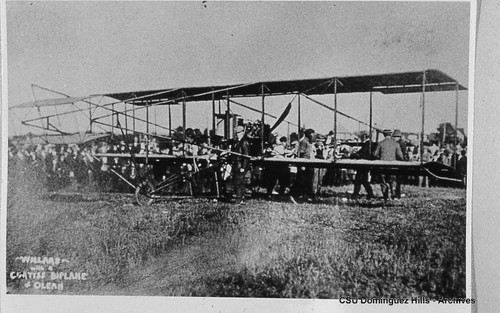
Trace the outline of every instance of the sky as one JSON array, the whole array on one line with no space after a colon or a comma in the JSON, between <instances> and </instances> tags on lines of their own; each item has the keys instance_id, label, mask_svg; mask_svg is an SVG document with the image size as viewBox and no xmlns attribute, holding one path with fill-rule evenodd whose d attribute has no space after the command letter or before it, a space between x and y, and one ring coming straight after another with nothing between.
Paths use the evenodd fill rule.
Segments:
<instances>
[{"instance_id":1,"label":"sky","mask_svg":"<svg viewBox=\"0 0 500 313\"><path fill-rule=\"evenodd\" d=\"M390 73L438 68L467 88L469 83L469 4L464 2L271 2L7 2L8 79L9 106L37 99L60 97L30 86L36 84L73 96L179 87L205 86L265 81ZM389 96L375 93L373 97L375 124L381 128L398 128L404 131L419 132L421 127L420 94L409 94ZM426 93L426 133L435 131L439 123L455 121L455 92ZM333 113L302 99L302 123L323 133L333 128ZM338 96L338 109L368 123L369 94L342 94ZM211 104L206 103L187 103L187 126L204 128L210 125ZM9 118L9 134L26 131L19 127L19 119L26 116L37 117L39 112L17 112ZM459 93L459 127L467 128L467 91ZM279 115L292 97L267 99L269 113ZM354 131L366 128L339 117L339 128ZM260 115L232 105L233 111L249 119L258 119ZM173 126L182 125L180 108L173 108ZM239 99L246 104L260 109L260 99ZM333 96L315 97L327 105L333 105ZM157 120L166 119L166 111L160 109L156 113ZM297 111L293 107L288 119L297 122ZM277 130L282 134L287 131L282 127Z\"/></svg>"}]
</instances>

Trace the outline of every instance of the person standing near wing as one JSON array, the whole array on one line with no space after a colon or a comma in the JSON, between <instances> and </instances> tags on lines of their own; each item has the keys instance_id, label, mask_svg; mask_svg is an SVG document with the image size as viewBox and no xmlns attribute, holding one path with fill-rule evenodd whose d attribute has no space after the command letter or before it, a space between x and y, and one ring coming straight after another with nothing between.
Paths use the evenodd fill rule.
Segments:
<instances>
[{"instance_id":1,"label":"person standing near wing","mask_svg":"<svg viewBox=\"0 0 500 313\"><path fill-rule=\"evenodd\" d=\"M375 198L372 187L369 180L369 169L358 169L355 176L354 183L354 188L352 196L352 199L356 199L359 197L359 193L361 189L361 185L363 185L367 193L367 200ZM374 151L375 146L371 139L367 139L363 144L360 150L353 154L352 158L358 159L373 160L373 156L369 152Z\"/></svg>"},{"instance_id":2,"label":"person standing near wing","mask_svg":"<svg viewBox=\"0 0 500 313\"><path fill-rule=\"evenodd\" d=\"M290 181L289 169L288 164L284 163L277 163L266 167L267 179L266 185L268 197L272 197L276 183L277 181L279 185L278 192L280 196L284 195L287 187L289 187ZM287 139L284 135L279 139L279 143L274 145L273 149L271 154L273 158L284 158L288 156L292 152L286 148Z\"/></svg>"},{"instance_id":3,"label":"person standing near wing","mask_svg":"<svg viewBox=\"0 0 500 313\"><path fill-rule=\"evenodd\" d=\"M245 129L241 126L237 126L235 130L236 143L234 145L231 150L242 155L232 155L233 161L232 163L233 167L233 188L236 196L236 200L242 203L244 199L247 184L246 179L246 175L250 168L250 163L248 157L241 156L243 155L249 155L249 142L245 133Z\"/></svg>"},{"instance_id":4,"label":"person standing near wing","mask_svg":"<svg viewBox=\"0 0 500 313\"><path fill-rule=\"evenodd\" d=\"M374 153L375 157L383 161L392 161L403 160L403 156L400 145L392 138L392 130L384 130L383 133L385 138L378 144ZM381 177L381 188L385 202L389 199L389 196L394 196L394 192L396 181L396 175L391 174L382 172Z\"/></svg>"},{"instance_id":5,"label":"person standing near wing","mask_svg":"<svg viewBox=\"0 0 500 313\"><path fill-rule=\"evenodd\" d=\"M312 129L307 129L304 131L304 135L299 141L298 149L297 153L299 158L312 159L314 158L314 137L315 131Z\"/></svg>"},{"instance_id":6,"label":"person standing near wing","mask_svg":"<svg viewBox=\"0 0 500 313\"><path fill-rule=\"evenodd\" d=\"M306 199L311 202L315 200L316 194L318 187L318 173L317 169L303 166L298 169L297 177L295 182L291 190L291 201L294 202L293 196L300 196L305 195L309 198ZM312 129L308 129L304 131L304 135L299 141L297 153L298 158L310 159L314 159L314 137L315 131Z\"/></svg>"},{"instance_id":7,"label":"person standing near wing","mask_svg":"<svg viewBox=\"0 0 500 313\"><path fill-rule=\"evenodd\" d=\"M402 134L400 130L399 129L395 129L392 135L393 139L397 142L401 149L403 156L402 160L407 161L408 161L408 158L406 152L406 141L402 139ZM393 198L400 199L401 197L401 186L403 178L401 175L397 175L396 178L395 190L393 191L395 192Z\"/></svg>"}]
</instances>

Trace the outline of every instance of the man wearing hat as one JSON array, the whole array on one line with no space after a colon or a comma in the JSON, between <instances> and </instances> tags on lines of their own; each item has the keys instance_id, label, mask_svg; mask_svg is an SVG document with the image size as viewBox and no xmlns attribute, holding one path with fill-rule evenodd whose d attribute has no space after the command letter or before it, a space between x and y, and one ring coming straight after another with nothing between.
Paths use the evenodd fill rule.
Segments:
<instances>
[{"instance_id":1,"label":"man wearing hat","mask_svg":"<svg viewBox=\"0 0 500 313\"><path fill-rule=\"evenodd\" d=\"M237 126L234 133L236 142L232 148L232 151L237 153L241 155L236 155L236 154L232 156L233 181L233 187L237 201L243 201L244 199L247 184L246 179L246 175L249 170L250 166L249 157L240 156L243 155L249 155L249 142L245 134L245 130L243 126Z\"/></svg>"},{"instance_id":2,"label":"man wearing hat","mask_svg":"<svg viewBox=\"0 0 500 313\"><path fill-rule=\"evenodd\" d=\"M358 199L360 191L362 186L364 187L367 193L367 199L375 198L373 191L373 189L370 184L369 173L369 169L357 169L356 174L354 180L354 188L352 196L352 199ZM350 156L356 159L360 159L373 160L373 155L371 152L375 150L376 143L375 145L369 137L362 145L361 149Z\"/></svg>"},{"instance_id":3,"label":"man wearing hat","mask_svg":"<svg viewBox=\"0 0 500 313\"><path fill-rule=\"evenodd\" d=\"M385 138L378 144L374 153L374 156L383 161L390 161L403 160L403 156L400 145L391 137L393 132L387 129L383 131L383 133ZM383 194L384 200L388 200L390 195L394 197L394 191L396 180L396 176L388 173L381 173L381 189Z\"/></svg>"},{"instance_id":4,"label":"man wearing hat","mask_svg":"<svg viewBox=\"0 0 500 313\"><path fill-rule=\"evenodd\" d=\"M396 142L400 145L401 150L403 154L403 160L408 160L406 153L407 147L406 140L403 139L401 131L399 129L395 129L392 135L392 136Z\"/></svg>"}]
</instances>

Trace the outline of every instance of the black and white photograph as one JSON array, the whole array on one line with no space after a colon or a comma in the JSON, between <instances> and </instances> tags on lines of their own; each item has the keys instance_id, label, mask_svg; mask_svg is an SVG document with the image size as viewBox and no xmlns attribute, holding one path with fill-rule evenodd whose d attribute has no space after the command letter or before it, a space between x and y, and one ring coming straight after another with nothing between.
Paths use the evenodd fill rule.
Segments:
<instances>
[{"instance_id":1,"label":"black and white photograph","mask_svg":"<svg viewBox=\"0 0 500 313\"><path fill-rule=\"evenodd\" d=\"M6 19L8 114L7 148L5 245L6 289L7 295L68 296L121 296L245 299L333 299L336 308L362 304L404 308L441 305L443 310L470 309L477 301L471 293L470 158L474 31L473 3L468 1L423 2L355 1L298 2L132 1L6 1Z\"/></svg>"}]
</instances>

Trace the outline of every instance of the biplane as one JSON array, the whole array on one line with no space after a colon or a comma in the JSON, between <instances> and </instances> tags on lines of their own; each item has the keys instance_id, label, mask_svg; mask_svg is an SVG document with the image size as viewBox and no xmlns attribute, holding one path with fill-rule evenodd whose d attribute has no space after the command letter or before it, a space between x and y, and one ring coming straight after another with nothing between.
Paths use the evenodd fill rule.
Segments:
<instances>
[{"instance_id":1,"label":"biplane","mask_svg":"<svg viewBox=\"0 0 500 313\"><path fill-rule=\"evenodd\" d=\"M151 203L169 191L171 186L191 175L203 175L214 176L211 194L219 196L219 177L228 156L235 155L229 148L234 135L232 131L237 126L245 126L252 143L251 153L241 156L249 159L251 164L265 168L280 165L334 169L365 169L421 176L431 176L436 179L460 182L464 179L455 169L436 162L423 162L425 113L425 94L432 92L456 92L455 127L458 119L458 92L467 89L451 77L438 70L429 69L420 71L357 76L334 76L326 78L259 82L217 86L170 88L144 91L98 94L82 97L73 97L59 93L62 97L20 104L11 108L35 108L40 112L45 107L70 106L70 110L21 121L22 124L58 134L62 138L76 135L56 125L55 121L64 115L81 114L87 122L86 136L93 136L98 128L107 133L121 133L122 148L111 151L100 151L92 155L97 161L105 163L109 160L126 159L134 174L127 176L111 170L136 191L137 203ZM368 127L370 139L377 137L383 131L373 125L373 108L372 97L373 93L390 94L421 93L421 105L420 161L401 161L359 160L338 158L334 152L330 158L322 159L280 158L267 157L265 153L270 133L284 121L301 131L301 100L306 99L332 112L333 137L331 141L334 151L340 142L337 137L339 116L352 119ZM212 105L212 126L207 135L208 142L200 143L188 140L186 124L186 107L193 101ZM337 95L344 93L370 93L369 121L365 122L339 111ZM279 117L266 112L267 98L288 95L295 96ZM232 113L231 106L237 105L259 113L261 118L248 126L238 115ZM171 106L181 106L182 120L180 129L172 129ZM158 115L150 113L160 107L168 108L168 123L157 122ZM260 102L259 109L241 103L242 98L252 98ZM298 122L291 122L286 119L293 105L297 111ZM314 98L319 95L331 95L333 99L329 105ZM137 140L138 136L145 138L141 147ZM221 110L221 102L226 106L225 112ZM198 152L203 149L211 153L204 154ZM275 120L273 126L269 126L269 120ZM186 146L197 148L189 150Z\"/></svg>"}]
</instances>

